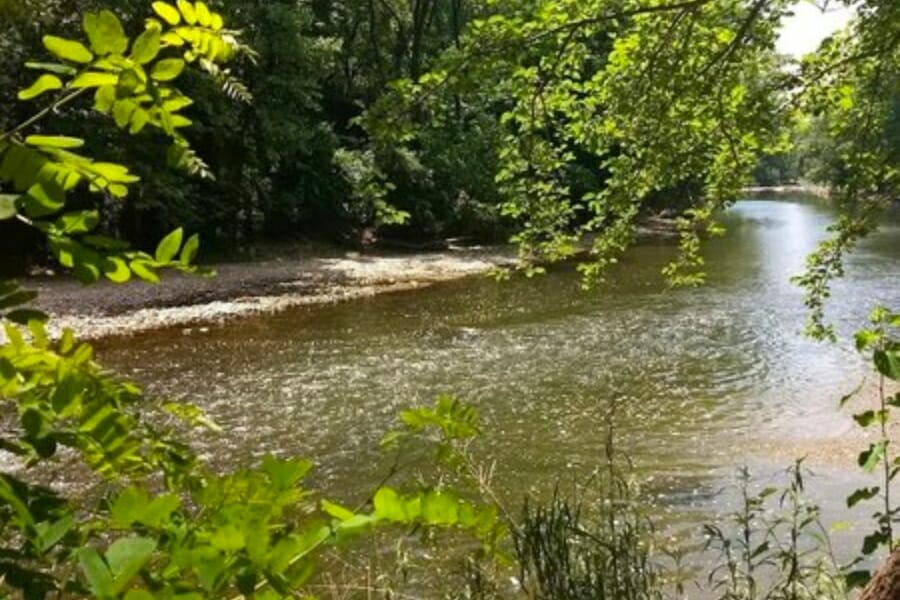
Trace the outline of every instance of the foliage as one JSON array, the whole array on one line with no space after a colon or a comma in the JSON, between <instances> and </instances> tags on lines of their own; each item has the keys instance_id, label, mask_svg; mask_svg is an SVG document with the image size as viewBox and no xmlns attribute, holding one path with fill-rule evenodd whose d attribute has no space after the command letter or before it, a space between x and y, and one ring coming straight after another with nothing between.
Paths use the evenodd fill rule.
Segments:
<instances>
[{"instance_id":1,"label":"foliage","mask_svg":"<svg viewBox=\"0 0 900 600\"><path fill-rule=\"evenodd\" d=\"M53 341L44 325L45 315L26 306L35 296L12 283L1 283L0 300L6 340L0 347L0 395L4 405L2 451L18 459L17 467L0 473L1 589L35 599L64 594L109 599L259 597L272 599L291 596L306 585L315 572L314 560L324 548L339 545L377 526L403 526L416 529L455 528L471 532L490 549L502 535L494 508L475 505L446 488L423 485L408 493L380 485L366 504L354 510L315 496L303 483L313 464L305 460L264 457L259 468L214 474L179 438L185 428L215 427L198 408L175 403L164 404L162 414L154 415L139 387L106 373L92 360L93 350L68 331ZM180 0L174 5L157 1L142 33L131 41L113 12L85 13L83 25L89 43L45 35L44 47L62 62L34 64L43 74L19 95L24 101L59 91L52 105L3 134L1 177L17 194L4 196L4 218L16 218L45 234L60 263L90 284L103 275L114 282L124 282L134 275L151 282L163 266L190 272L200 242L177 229L162 239L153 255L128 249L119 240L92 235L100 219L97 210L67 211L68 194L80 186L95 194L124 198L137 178L121 165L98 162L70 151L85 144L80 138L27 132L60 108L93 90L95 111L113 118L119 128L137 136L147 126L157 128L170 139L170 163L201 175L207 171L180 130L191 123L178 112L193 102L172 84L190 64L209 74L229 94L247 100L247 91L222 65L237 54L251 52L205 3ZM53 464L77 468L96 488L98 497L64 494L38 484L42 470ZM440 411L446 400L438 404L440 444L448 445L477 424L477 414L470 410ZM433 423L425 418L414 429L423 434Z\"/></svg>"},{"instance_id":2,"label":"foliage","mask_svg":"<svg viewBox=\"0 0 900 600\"><path fill-rule=\"evenodd\" d=\"M782 599L786 600L847 598L844 579L832 555L827 533L820 521L820 508L805 498L804 468L800 460L787 471L791 482L783 490L770 486L754 493L751 489L751 476L745 467L738 472L739 508L729 516L730 528L709 524L705 525L708 549L717 553L716 566L707 577L720 600ZM773 499L777 499L777 510L772 510Z\"/></svg>"},{"instance_id":3,"label":"foliage","mask_svg":"<svg viewBox=\"0 0 900 600\"><path fill-rule=\"evenodd\" d=\"M96 161L73 151L86 145L83 139L44 132L22 136L29 128L40 126L42 119L87 94L94 94L93 110L113 118L117 127L135 136L146 127L157 128L171 140L168 152L170 164L193 173L207 174L206 165L194 154L180 130L192 122L179 112L193 102L170 83L191 63L228 85L228 72L219 66L245 50L232 31L223 28L222 17L205 9L199 13L187 12L190 4L185 4L180 12L164 2L154 4L159 18L149 18L142 33L131 41L113 12L87 13L82 24L89 43L48 35L43 38L44 47L60 62L29 62L28 67L41 73L32 85L18 93L19 99L29 101L49 93L56 93L53 103L0 136L0 179L11 193L0 195L1 219L17 219L43 233L57 261L84 282L91 283L103 276L119 284L134 276L153 282L158 281L157 268L173 267L188 271L199 244L195 236L183 243L183 230L175 230L160 242L154 255L132 250L118 240L93 233L101 221L97 209L64 212L66 195L81 187L107 198L123 199L138 178L122 165Z\"/></svg>"},{"instance_id":4,"label":"foliage","mask_svg":"<svg viewBox=\"0 0 900 600\"><path fill-rule=\"evenodd\" d=\"M416 81L402 82L370 111L370 133L383 144L416 146L422 123L441 116L457 97L471 104L496 98L502 129L495 152L499 159L495 177L503 197L503 213L516 223L515 240L525 261L569 259L579 252L582 238L593 233L592 261L581 266L588 281L596 280L628 245L643 204L659 191L676 189L692 178L700 178L704 193L684 214L681 259L667 271L673 279L688 284L700 281L698 235L706 229L714 211L734 198L754 162L756 152L780 142L772 130L773 90L784 84L772 68L775 33L784 3L775 2L740 3L705 1L652 5L626 2L566 2L508 3L504 12L473 22L459 49L450 49L435 70ZM584 186L571 177L582 164L601 176Z\"/></svg>"},{"instance_id":5,"label":"foliage","mask_svg":"<svg viewBox=\"0 0 900 600\"><path fill-rule=\"evenodd\" d=\"M674 537L675 548L666 548L671 531L659 530L644 512L649 501L627 475L607 464L606 473L583 488L592 494L589 502L562 496L558 487L550 502L528 502L512 530L515 551L513 556L518 573L511 587L502 585L507 571L494 572L477 563L469 565L467 587L453 598L503 599L508 598L564 599L577 598L690 598L696 595L723 600L846 600L849 591L844 572L834 558L828 533L822 524L820 508L808 499L805 483L808 473L800 460L785 471L787 482L781 487L767 486L759 489L746 468L739 469L736 486L737 509L702 527L705 540L700 549ZM700 575L705 576L706 587L696 580L697 590L687 590L686 581L693 581Z\"/></svg>"},{"instance_id":6,"label":"foliage","mask_svg":"<svg viewBox=\"0 0 900 600\"><path fill-rule=\"evenodd\" d=\"M847 498L847 507L852 507L861 502L880 499L881 509L872 516L878 528L864 538L861 558L873 554L883 546L890 552L896 548L898 541L895 535L893 523L897 521L900 510L891 500L890 488L900 469L900 457L893 457L888 425L891 417L891 407L900 407L900 394L889 395L886 388L886 381L900 381L900 314L893 313L883 307L877 307L871 314L871 328L860 330L856 335L856 349L870 357L878 380L878 410L866 410L853 416L856 423L863 429L876 426L878 437L867 449L860 453L858 460L859 467L868 474L879 471L880 485L854 490ZM867 571L855 571L853 575L853 582L860 585L866 582L870 575ZM841 399L841 406L859 393L860 388Z\"/></svg>"},{"instance_id":7,"label":"foliage","mask_svg":"<svg viewBox=\"0 0 900 600\"><path fill-rule=\"evenodd\" d=\"M832 235L808 258L807 269L795 281L805 288L807 306L811 308L807 331L816 338L834 339L834 332L826 321L823 307L830 293L830 280L843 274L843 259L859 240L876 228L887 206L897 201L900 172L900 106L897 102L900 78L900 8L896 3L873 0L859 6L857 18L850 28L825 41L819 51L804 60L799 76L806 86L803 95L796 99L805 114L815 117L803 124L810 133L804 157L813 178L831 187L843 210L842 218L830 229Z\"/></svg>"}]
</instances>

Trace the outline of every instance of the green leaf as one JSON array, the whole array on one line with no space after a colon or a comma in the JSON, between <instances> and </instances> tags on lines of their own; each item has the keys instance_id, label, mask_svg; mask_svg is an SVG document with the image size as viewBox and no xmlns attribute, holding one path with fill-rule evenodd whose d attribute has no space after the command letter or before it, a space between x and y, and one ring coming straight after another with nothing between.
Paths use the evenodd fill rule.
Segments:
<instances>
[{"instance_id":1,"label":"green leaf","mask_svg":"<svg viewBox=\"0 0 900 600\"><path fill-rule=\"evenodd\" d=\"M122 284L128 282L131 278L131 271L123 258L110 256L105 258L103 265L103 273L106 278L114 283Z\"/></svg>"},{"instance_id":2,"label":"green leaf","mask_svg":"<svg viewBox=\"0 0 900 600\"><path fill-rule=\"evenodd\" d=\"M117 86L117 94L119 97L132 96L144 90L146 82L146 75L140 67L126 70L120 73Z\"/></svg>"},{"instance_id":3,"label":"green leaf","mask_svg":"<svg viewBox=\"0 0 900 600\"><path fill-rule=\"evenodd\" d=\"M405 503L396 491L388 487L382 487L376 493L373 499L375 513L381 518L388 521L396 523L404 523L408 521L405 509Z\"/></svg>"},{"instance_id":4,"label":"green leaf","mask_svg":"<svg viewBox=\"0 0 900 600\"><path fill-rule=\"evenodd\" d=\"M875 343L882 337L878 332L870 330L860 330L854 335L855 341L856 349L861 352Z\"/></svg>"},{"instance_id":5,"label":"green leaf","mask_svg":"<svg viewBox=\"0 0 900 600\"><path fill-rule=\"evenodd\" d=\"M119 128L124 128L129 125L133 114L137 110L138 105L130 99L125 99L115 103L113 110L114 121Z\"/></svg>"},{"instance_id":6,"label":"green leaf","mask_svg":"<svg viewBox=\"0 0 900 600\"><path fill-rule=\"evenodd\" d=\"M54 75L44 74L39 77L31 86L18 92L18 100L29 100L49 91L58 90L63 87L62 81Z\"/></svg>"},{"instance_id":7,"label":"green leaf","mask_svg":"<svg viewBox=\"0 0 900 600\"><path fill-rule=\"evenodd\" d=\"M124 490L117 496L110 508L110 514L114 523L121 526L129 526L139 521L142 514L149 503L149 496L147 492L139 488L133 487Z\"/></svg>"},{"instance_id":8,"label":"green leaf","mask_svg":"<svg viewBox=\"0 0 900 600\"><path fill-rule=\"evenodd\" d=\"M127 591L124 597L124 600L154 600L154 595L150 592L146 590L142 589L131 589ZM175 597L181 599L183 596L177 596Z\"/></svg>"},{"instance_id":9,"label":"green leaf","mask_svg":"<svg viewBox=\"0 0 900 600\"><path fill-rule=\"evenodd\" d=\"M212 24L212 15L207 5L203 2L198 0L195 4L195 11L197 20L200 25L204 27L210 27Z\"/></svg>"},{"instance_id":10,"label":"green leaf","mask_svg":"<svg viewBox=\"0 0 900 600\"><path fill-rule=\"evenodd\" d=\"M79 138L64 136L54 136L33 135L26 137L25 142L32 146L50 148L60 148L65 149L78 148L84 145L85 141Z\"/></svg>"},{"instance_id":11,"label":"green leaf","mask_svg":"<svg viewBox=\"0 0 900 600\"><path fill-rule=\"evenodd\" d=\"M77 76L71 83L71 87L76 89L113 85L117 84L119 79L117 75L112 73L105 73L89 71Z\"/></svg>"},{"instance_id":12,"label":"green leaf","mask_svg":"<svg viewBox=\"0 0 900 600\"><path fill-rule=\"evenodd\" d=\"M342 521L333 528L336 535L338 544L346 540L361 533L372 529L378 522L378 517L374 515L364 514L357 514L350 518Z\"/></svg>"},{"instance_id":13,"label":"green leaf","mask_svg":"<svg viewBox=\"0 0 900 600\"><path fill-rule=\"evenodd\" d=\"M853 419L863 428L868 427L875 419L875 412L870 410L859 414L853 415Z\"/></svg>"},{"instance_id":14,"label":"green leaf","mask_svg":"<svg viewBox=\"0 0 900 600\"><path fill-rule=\"evenodd\" d=\"M179 261L184 266L189 266L193 264L196 258L200 245L200 239L198 234L194 234L188 238L181 250Z\"/></svg>"},{"instance_id":15,"label":"green leaf","mask_svg":"<svg viewBox=\"0 0 900 600\"><path fill-rule=\"evenodd\" d=\"M132 260L129 265L133 273L143 280L150 283L159 283L159 276L152 269L146 261L140 260Z\"/></svg>"},{"instance_id":16,"label":"green leaf","mask_svg":"<svg viewBox=\"0 0 900 600\"><path fill-rule=\"evenodd\" d=\"M846 503L848 508L851 508L860 502L868 500L877 496L880 491L880 487L874 487L872 488L861 488L854 491L851 495L847 497Z\"/></svg>"},{"instance_id":17,"label":"green leaf","mask_svg":"<svg viewBox=\"0 0 900 600\"><path fill-rule=\"evenodd\" d=\"M873 361L878 371L884 376L896 381L900 381L900 347L875 351L873 357Z\"/></svg>"},{"instance_id":18,"label":"green leaf","mask_svg":"<svg viewBox=\"0 0 900 600\"><path fill-rule=\"evenodd\" d=\"M885 531L876 531L866 536L863 541L862 552L865 555L873 554L880 546L888 543L889 539Z\"/></svg>"},{"instance_id":19,"label":"green leaf","mask_svg":"<svg viewBox=\"0 0 900 600\"><path fill-rule=\"evenodd\" d=\"M34 62L26 62L25 65L29 69L46 71L60 75L72 76L77 74L77 69L68 65L56 63Z\"/></svg>"},{"instance_id":20,"label":"green leaf","mask_svg":"<svg viewBox=\"0 0 900 600\"><path fill-rule=\"evenodd\" d=\"M132 49L131 59L140 64L146 64L155 59L160 50L160 32L158 22L155 27L149 27L136 39Z\"/></svg>"},{"instance_id":21,"label":"green leaf","mask_svg":"<svg viewBox=\"0 0 900 600\"><path fill-rule=\"evenodd\" d=\"M43 43L46 49L61 59L82 64L90 63L94 57L92 53L82 44L76 41L50 35L43 36Z\"/></svg>"},{"instance_id":22,"label":"green leaf","mask_svg":"<svg viewBox=\"0 0 900 600\"><path fill-rule=\"evenodd\" d=\"M333 517L341 521L348 521L356 516L354 512L335 503L323 499L321 502L321 506L323 511Z\"/></svg>"},{"instance_id":23,"label":"green leaf","mask_svg":"<svg viewBox=\"0 0 900 600\"><path fill-rule=\"evenodd\" d=\"M68 213L60 216L56 223L58 228L64 233L69 234L77 234L91 232L99 223L100 219L98 211L94 210L87 210Z\"/></svg>"},{"instance_id":24,"label":"green leaf","mask_svg":"<svg viewBox=\"0 0 900 600\"><path fill-rule=\"evenodd\" d=\"M224 552L235 552L244 548L246 544L246 540L243 532L234 525L228 524L217 529L210 538L210 544L211 546Z\"/></svg>"},{"instance_id":25,"label":"green leaf","mask_svg":"<svg viewBox=\"0 0 900 600\"><path fill-rule=\"evenodd\" d=\"M859 455L858 462L859 466L863 468L866 472L872 472L879 463L885 452L887 443L885 440L881 440L876 443L871 445L869 449L863 452Z\"/></svg>"},{"instance_id":26,"label":"green leaf","mask_svg":"<svg viewBox=\"0 0 900 600\"><path fill-rule=\"evenodd\" d=\"M114 542L105 553L106 560L114 578L114 583L111 589L113 594L117 594L126 588L149 560L156 547L156 541L150 538L135 537L120 539Z\"/></svg>"},{"instance_id":27,"label":"green leaf","mask_svg":"<svg viewBox=\"0 0 900 600\"><path fill-rule=\"evenodd\" d=\"M107 187L107 191L113 196L117 198L125 198L128 194L128 189L126 186L118 184L112 184Z\"/></svg>"},{"instance_id":28,"label":"green leaf","mask_svg":"<svg viewBox=\"0 0 900 600\"><path fill-rule=\"evenodd\" d=\"M165 82L175 80L181 73L185 66L185 61L181 59L164 59L155 64L151 72L151 76L154 80Z\"/></svg>"},{"instance_id":29,"label":"green leaf","mask_svg":"<svg viewBox=\"0 0 900 600\"><path fill-rule=\"evenodd\" d=\"M104 10L98 13L85 13L83 21L83 26L93 49L98 55L103 56L110 54L124 54L128 46L128 40L121 22L115 14L108 10Z\"/></svg>"},{"instance_id":30,"label":"green leaf","mask_svg":"<svg viewBox=\"0 0 900 600\"><path fill-rule=\"evenodd\" d=\"M161 527L181 505L181 501L178 496L171 494L166 494L153 499L140 517L139 522L150 527Z\"/></svg>"},{"instance_id":31,"label":"green leaf","mask_svg":"<svg viewBox=\"0 0 900 600\"><path fill-rule=\"evenodd\" d=\"M134 135L142 131L150 119L150 114L145 110L139 107L131 114L130 121L129 133Z\"/></svg>"},{"instance_id":32,"label":"green leaf","mask_svg":"<svg viewBox=\"0 0 900 600\"><path fill-rule=\"evenodd\" d=\"M173 26L178 25L181 21L180 15L177 9L173 6L165 2L157 1L152 4L152 8L156 13L158 15L170 25Z\"/></svg>"},{"instance_id":33,"label":"green leaf","mask_svg":"<svg viewBox=\"0 0 900 600\"><path fill-rule=\"evenodd\" d=\"M306 460L300 459L280 459L267 453L262 460L262 469L275 487L281 490L288 490L295 486L308 474L312 467L312 463Z\"/></svg>"},{"instance_id":34,"label":"green leaf","mask_svg":"<svg viewBox=\"0 0 900 600\"><path fill-rule=\"evenodd\" d=\"M432 490L427 493L423 499L422 504L422 515L426 523L437 525L452 525L458 522L459 506L459 500L453 495L448 492L444 492Z\"/></svg>"},{"instance_id":35,"label":"green leaf","mask_svg":"<svg viewBox=\"0 0 900 600\"><path fill-rule=\"evenodd\" d=\"M125 166L113 163L102 163L98 162L91 165L91 169L102 177L111 182L132 183L139 181L139 177L131 174Z\"/></svg>"},{"instance_id":36,"label":"green leaf","mask_svg":"<svg viewBox=\"0 0 900 600\"><path fill-rule=\"evenodd\" d=\"M95 94L95 99L94 108L99 112L106 114L111 110L117 99L116 85L107 85L98 88Z\"/></svg>"},{"instance_id":37,"label":"green leaf","mask_svg":"<svg viewBox=\"0 0 900 600\"><path fill-rule=\"evenodd\" d=\"M94 595L100 598L112 596L113 580L108 568L96 550L92 548L82 548L77 553L82 572L87 580L89 586Z\"/></svg>"},{"instance_id":38,"label":"green leaf","mask_svg":"<svg viewBox=\"0 0 900 600\"><path fill-rule=\"evenodd\" d=\"M20 196L14 195L0 194L0 221L9 219L15 217L18 212L16 202Z\"/></svg>"},{"instance_id":39,"label":"green leaf","mask_svg":"<svg viewBox=\"0 0 900 600\"><path fill-rule=\"evenodd\" d=\"M181 247L183 236L183 228L178 228L166 236L158 245L155 252L155 257L157 262L163 264L168 264L174 259Z\"/></svg>"},{"instance_id":40,"label":"green leaf","mask_svg":"<svg viewBox=\"0 0 900 600\"><path fill-rule=\"evenodd\" d=\"M24 199L24 205L26 214L30 217L40 217L55 213L62 209L65 204L65 193L59 185L52 181L46 181L35 184L29 188Z\"/></svg>"},{"instance_id":41,"label":"green leaf","mask_svg":"<svg viewBox=\"0 0 900 600\"><path fill-rule=\"evenodd\" d=\"M71 515L67 515L53 523L39 523L36 527L37 535L37 548L40 553L44 554L55 546L75 525L75 518Z\"/></svg>"},{"instance_id":42,"label":"green leaf","mask_svg":"<svg viewBox=\"0 0 900 600\"><path fill-rule=\"evenodd\" d=\"M163 110L172 113L187 107L193 104L193 100L184 96L176 96L176 97L165 100L162 105Z\"/></svg>"},{"instance_id":43,"label":"green leaf","mask_svg":"<svg viewBox=\"0 0 900 600\"><path fill-rule=\"evenodd\" d=\"M197 23L197 17L193 4L185 0L177 0L177 6L185 20L188 24L193 25Z\"/></svg>"}]
</instances>

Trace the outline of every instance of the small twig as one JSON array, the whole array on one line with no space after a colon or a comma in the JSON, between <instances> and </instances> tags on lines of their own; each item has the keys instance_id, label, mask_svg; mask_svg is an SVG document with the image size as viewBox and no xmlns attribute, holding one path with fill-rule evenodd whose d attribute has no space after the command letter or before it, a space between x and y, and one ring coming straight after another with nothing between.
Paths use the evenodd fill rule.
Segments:
<instances>
[{"instance_id":1,"label":"small twig","mask_svg":"<svg viewBox=\"0 0 900 600\"><path fill-rule=\"evenodd\" d=\"M53 112L58 110L67 104L76 99L86 92L88 88L81 88L63 96L55 102L0 136L0 142L4 142L29 127L35 124Z\"/></svg>"}]
</instances>

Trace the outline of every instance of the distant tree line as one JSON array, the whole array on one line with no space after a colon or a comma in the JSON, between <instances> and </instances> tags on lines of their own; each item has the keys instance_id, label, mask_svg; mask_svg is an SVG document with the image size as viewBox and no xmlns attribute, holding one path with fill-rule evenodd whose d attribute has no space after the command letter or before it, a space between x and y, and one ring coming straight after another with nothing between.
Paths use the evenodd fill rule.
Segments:
<instances>
[{"instance_id":1,"label":"distant tree line","mask_svg":"<svg viewBox=\"0 0 900 600\"><path fill-rule=\"evenodd\" d=\"M394 234L414 241L452 235L497 238L502 233L492 181L493 150L488 140L497 115L467 115L443 127L421 146L421 156L398 155L392 164L375 164L366 134L356 120L395 78L416 78L430 66L435 56L457 42L468 21L484 12L487 2L480 0L226 0L215 5L228 20L242 24L245 40L259 53L255 64L247 60L232 68L253 95L253 103L235 109L212 82L193 76L183 84L195 103L188 111L195 125L187 134L196 151L209 165L212 177L193 179L168 168L153 145L120 132L111 123L85 111L60 115L59 124L67 134L89 138L92 152L134 165L142 180L127 203L110 201L104 209L105 226L113 233L146 247L177 224L201 234L208 248L231 247L264 238L311 236L354 243L365 228L404 224ZM82 12L110 5L96 0L1 0L0 15L0 130L25 118L29 108L15 98L16 91L28 86L36 74L21 65L42 55L41 37L51 31L64 35L78 31ZM26 228L14 222L0 222L0 245L7 271L41 256L39 240ZM140 28L149 3L141 0L123 0L112 7L131 32ZM387 196L366 193L365 183L377 183L390 177L392 182Z\"/></svg>"}]
</instances>

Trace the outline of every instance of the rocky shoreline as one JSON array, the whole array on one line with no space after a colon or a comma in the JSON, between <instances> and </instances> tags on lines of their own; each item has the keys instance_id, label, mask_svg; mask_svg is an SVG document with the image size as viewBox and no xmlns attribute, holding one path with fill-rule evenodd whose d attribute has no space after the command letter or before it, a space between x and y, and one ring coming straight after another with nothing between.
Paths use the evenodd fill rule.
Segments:
<instances>
[{"instance_id":1,"label":"rocky shoreline","mask_svg":"<svg viewBox=\"0 0 900 600\"><path fill-rule=\"evenodd\" d=\"M333 251L325 256L291 256L247 262L217 265L215 278L166 274L161 283L152 285L136 281L121 285L102 282L92 286L84 286L67 278L54 276L32 277L23 282L25 287L39 292L37 306L51 315L51 332L71 328L83 339L130 335L151 330L213 323L248 315L277 312L291 307L338 302L380 294L426 287L437 283L485 273L496 267L514 264L515 256L509 250L490 248L457 250L410 255L364 254Z\"/></svg>"},{"instance_id":2,"label":"rocky shoreline","mask_svg":"<svg viewBox=\"0 0 900 600\"><path fill-rule=\"evenodd\" d=\"M742 192L753 195L764 194L773 194L777 195L788 194L798 194L809 195L823 198L827 198L831 197L831 191L826 187L809 183L799 183L774 186L751 186L742 188Z\"/></svg>"}]
</instances>

